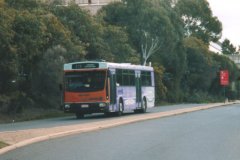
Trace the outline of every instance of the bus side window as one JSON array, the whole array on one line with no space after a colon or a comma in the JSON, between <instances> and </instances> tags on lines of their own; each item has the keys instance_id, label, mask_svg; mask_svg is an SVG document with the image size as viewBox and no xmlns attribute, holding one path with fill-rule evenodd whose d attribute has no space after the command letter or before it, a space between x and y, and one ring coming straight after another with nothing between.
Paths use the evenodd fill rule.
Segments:
<instances>
[{"instance_id":1,"label":"bus side window","mask_svg":"<svg viewBox=\"0 0 240 160\"><path fill-rule=\"evenodd\" d=\"M141 74L142 85L145 86L152 86L151 81L151 72L145 71L144 70Z\"/></svg>"},{"instance_id":2,"label":"bus side window","mask_svg":"<svg viewBox=\"0 0 240 160\"><path fill-rule=\"evenodd\" d=\"M118 85L117 86L123 85L122 74L122 69L117 69L116 71L116 75L117 79L116 80Z\"/></svg>"}]
</instances>

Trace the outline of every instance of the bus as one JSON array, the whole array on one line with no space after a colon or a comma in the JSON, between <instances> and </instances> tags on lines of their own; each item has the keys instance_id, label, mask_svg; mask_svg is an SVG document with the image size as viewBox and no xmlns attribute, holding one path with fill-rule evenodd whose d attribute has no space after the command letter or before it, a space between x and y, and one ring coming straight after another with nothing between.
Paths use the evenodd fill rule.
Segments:
<instances>
[{"instance_id":1,"label":"bus","mask_svg":"<svg viewBox=\"0 0 240 160\"><path fill-rule=\"evenodd\" d=\"M131 111L145 113L148 108L154 107L155 99L155 92L154 71L151 66L147 66L135 65L128 63L114 63L102 61L85 61L83 62L77 62L64 64L64 85L63 98L64 102L63 106L64 112L69 113L75 113L77 118L83 118L85 114L99 113L103 113L107 115L114 113L119 116L120 116L125 112Z\"/></svg>"}]
</instances>

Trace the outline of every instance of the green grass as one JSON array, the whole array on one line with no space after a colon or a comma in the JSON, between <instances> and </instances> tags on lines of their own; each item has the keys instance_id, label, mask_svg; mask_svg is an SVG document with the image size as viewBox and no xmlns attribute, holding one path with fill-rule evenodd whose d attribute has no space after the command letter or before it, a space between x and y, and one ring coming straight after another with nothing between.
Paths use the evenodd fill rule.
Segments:
<instances>
[{"instance_id":1,"label":"green grass","mask_svg":"<svg viewBox=\"0 0 240 160\"><path fill-rule=\"evenodd\" d=\"M3 123L8 123L24 121L28 121L40 119L52 118L57 117L61 117L70 115L71 114L66 114L59 110L55 109L48 110L40 109L29 109L31 110L26 110L26 111L20 114L15 114L8 115L4 114L0 114L0 124Z\"/></svg>"},{"instance_id":2,"label":"green grass","mask_svg":"<svg viewBox=\"0 0 240 160\"><path fill-rule=\"evenodd\" d=\"M0 149L5 147L9 145L5 143L0 141Z\"/></svg>"}]
</instances>

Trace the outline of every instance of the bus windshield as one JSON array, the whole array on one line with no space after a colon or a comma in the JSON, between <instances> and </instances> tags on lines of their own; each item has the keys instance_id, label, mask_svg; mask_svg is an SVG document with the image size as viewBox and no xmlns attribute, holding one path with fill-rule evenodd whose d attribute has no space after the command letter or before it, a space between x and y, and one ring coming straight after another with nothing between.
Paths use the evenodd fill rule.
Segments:
<instances>
[{"instance_id":1,"label":"bus windshield","mask_svg":"<svg viewBox=\"0 0 240 160\"><path fill-rule=\"evenodd\" d=\"M104 89L104 87L106 76L106 71L83 71L79 72L69 72L65 73L65 90L71 92L84 92L95 91L99 91Z\"/></svg>"}]
</instances>

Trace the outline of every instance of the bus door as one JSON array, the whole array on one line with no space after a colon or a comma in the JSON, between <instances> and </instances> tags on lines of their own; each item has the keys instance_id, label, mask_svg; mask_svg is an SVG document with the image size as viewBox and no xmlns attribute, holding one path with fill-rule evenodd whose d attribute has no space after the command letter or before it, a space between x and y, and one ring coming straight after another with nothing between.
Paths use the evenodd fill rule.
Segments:
<instances>
[{"instance_id":1,"label":"bus door","mask_svg":"<svg viewBox=\"0 0 240 160\"><path fill-rule=\"evenodd\" d=\"M116 88L116 76L115 71L111 71L109 72L110 76L110 105L113 106L115 105L117 101Z\"/></svg>"},{"instance_id":2,"label":"bus door","mask_svg":"<svg viewBox=\"0 0 240 160\"><path fill-rule=\"evenodd\" d=\"M141 106L141 98L142 96L141 83L140 71L138 72L137 70L135 78L136 93L136 103L138 108L142 107Z\"/></svg>"}]
</instances>

